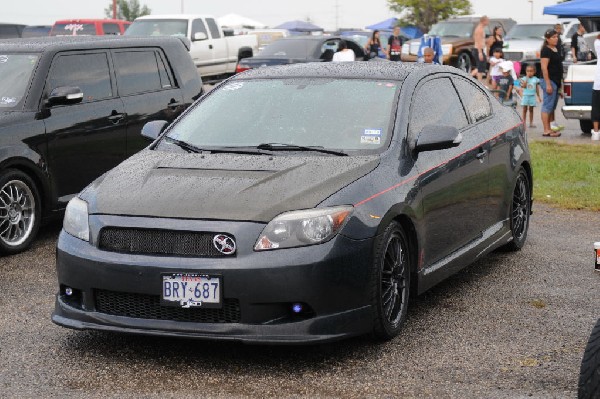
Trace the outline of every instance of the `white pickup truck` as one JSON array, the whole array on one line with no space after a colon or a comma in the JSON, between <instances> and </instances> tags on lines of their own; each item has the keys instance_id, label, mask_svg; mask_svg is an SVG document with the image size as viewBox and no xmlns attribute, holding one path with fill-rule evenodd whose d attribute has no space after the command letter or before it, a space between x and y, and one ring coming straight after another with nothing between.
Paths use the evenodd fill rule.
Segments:
<instances>
[{"instance_id":1,"label":"white pickup truck","mask_svg":"<svg viewBox=\"0 0 600 399\"><path fill-rule=\"evenodd\" d=\"M150 15L138 18L130 25L125 34L129 36L154 36L161 35L185 37L191 41L190 54L204 82L226 77L235 73L237 63L240 59L251 57L258 52L258 44L256 35L225 36L221 28L214 17L209 15L174 14L172 15Z\"/></svg>"}]
</instances>

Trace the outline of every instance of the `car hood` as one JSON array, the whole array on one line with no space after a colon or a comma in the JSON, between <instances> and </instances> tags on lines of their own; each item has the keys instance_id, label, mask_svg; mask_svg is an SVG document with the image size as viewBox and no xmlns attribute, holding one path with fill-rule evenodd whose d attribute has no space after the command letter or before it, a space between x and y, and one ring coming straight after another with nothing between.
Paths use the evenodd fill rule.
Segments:
<instances>
[{"instance_id":1,"label":"car hood","mask_svg":"<svg viewBox=\"0 0 600 399\"><path fill-rule=\"evenodd\" d=\"M515 39L506 41L504 51L513 52L519 51L520 52L533 52L540 51L543 41L542 39Z\"/></svg>"},{"instance_id":2,"label":"car hood","mask_svg":"<svg viewBox=\"0 0 600 399\"><path fill-rule=\"evenodd\" d=\"M450 44L454 47L462 47L469 46L473 45L473 41L471 38L457 37L441 37L441 44L446 45ZM409 48L410 54L416 55L421 43L421 39L413 39L408 42L410 47Z\"/></svg>"},{"instance_id":3,"label":"car hood","mask_svg":"<svg viewBox=\"0 0 600 399\"><path fill-rule=\"evenodd\" d=\"M80 197L88 202L90 214L104 214L161 217L251 221L268 222L280 213L291 210L313 208L334 193L376 168L379 163L379 155L349 157L327 156L315 156L212 154L185 154L146 150L132 157L98 179L81 193Z\"/></svg>"}]
</instances>

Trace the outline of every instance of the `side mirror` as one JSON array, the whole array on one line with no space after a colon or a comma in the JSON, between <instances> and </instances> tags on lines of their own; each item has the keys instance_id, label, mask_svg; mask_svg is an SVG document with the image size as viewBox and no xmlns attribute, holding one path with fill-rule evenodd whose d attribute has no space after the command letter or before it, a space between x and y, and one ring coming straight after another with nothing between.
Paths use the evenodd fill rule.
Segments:
<instances>
[{"instance_id":1,"label":"side mirror","mask_svg":"<svg viewBox=\"0 0 600 399\"><path fill-rule=\"evenodd\" d=\"M458 146L462 140L462 136L455 127L440 125L425 125L419 134L415 148L416 152L446 149Z\"/></svg>"},{"instance_id":2,"label":"side mirror","mask_svg":"<svg viewBox=\"0 0 600 399\"><path fill-rule=\"evenodd\" d=\"M142 136L152 141L156 140L163 130L167 126L168 122L163 120L154 121L148 122L143 126L141 133Z\"/></svg>"},{"instance_id":3,"label":"side mirror","mask_svg":"<svg viewBox=\"0 0 600 399\"><path fill-rule=\"evenodd\" d=\"M47 103L49 106L56 105L65 105L78 103L82 101L83 97L83 93L79 87L62 86L64 87L58 87L52 90L48 98Z\"/></svg>"},{"instance_id":4,"label":"side mirror","mask_svg":"<svg viewBox=\"0 0 600 399\"><path fill-rule=\"evenodd\" d=\"M197 32L193 34L192 41L198 41L207 40L208 38L207 34L203 32Z\"/></svg>"}]
</instances>

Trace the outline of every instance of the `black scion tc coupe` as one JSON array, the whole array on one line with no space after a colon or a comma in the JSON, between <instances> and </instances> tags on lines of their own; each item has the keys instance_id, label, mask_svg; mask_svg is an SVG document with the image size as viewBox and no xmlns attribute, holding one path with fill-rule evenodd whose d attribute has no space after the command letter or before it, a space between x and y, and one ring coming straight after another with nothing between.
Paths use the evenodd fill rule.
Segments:
<instances>
[{"instance_id":1,"label":"black scion tc coupe","mask_svg":"<svg viewBox=\"0 0 600 399\"><path fill-rule=\"evenodd\" d=\"M158 121L147 124L142 134L156 141L95 181L68 204L57 251L58 291L52 321L69 328L266 343L303 343L334 340L370 332L380 340L396 337L406 319L409 293L419 294L498 247L521 249L527 236L532 200L532 166L522 120L513 109L502 105L478 83L455 68L391 63L311 63L251 70L229 79L204 96L171 125Z\"/></svg>"}]
</instances>

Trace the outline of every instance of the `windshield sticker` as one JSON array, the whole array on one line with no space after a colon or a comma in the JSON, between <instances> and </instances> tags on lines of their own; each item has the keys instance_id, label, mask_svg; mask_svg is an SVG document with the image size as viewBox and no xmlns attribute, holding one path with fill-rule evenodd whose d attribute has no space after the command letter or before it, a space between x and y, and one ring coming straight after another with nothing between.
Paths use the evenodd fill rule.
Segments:
<instances>
[{"instance_id":1,"label":"windshield sticker","mask_svg":"<svg viewBox=\"0 0 600 399\"><path fill-rule=\"evenodd\" d=\"M7 62L9 57L7 56L9 55L0 55L0 63L5 63Z\"/></svg>"},{"instance_id":2,"label":"windshield sticker","mask_svg":"<svg viewBox=\"0 0 600 399\"><path fill-rule=\"evenodd\" d=\"M361 144L370 144L379 145L381 141L381 138L378 136L361 136Z\"/></svg>"},{"instance_id":3,"label":"windshield sticker","mask_svg":"<svg viewBox=\"0 0 600 399\"><path fill-rule=\"evenodd\" d=\"M369 136L381 136L382 129L364 129L364 133L362 134Z\"/></svg>"},{"instance_id":4,"label":"windshield sticker","mask_svg":"<svg viewBox=\"0 0 600 399\"><path fill-rule=\"evenodd\" d=\"M243 82L236 82L226 85L227 86L223 87L223 90L230 91L234 91L242 88L244 84Z\"/></svg>"},{"instance_id":5,"label":"windshield sticker","mask_svg":"<svg viewBox=\"0 0 600 399\"><path fill-rule=\"evenodd\" d=\"M9 105L14 104L17 102L17 98L13 97L2 97L0 100L0 104L5 105Z\"/></svg>"},{"instance_id":6,"label":"windshield sticker","mask_svg":"<svg viewBox=\"0 0 600 399\"><path fill-rule=\"evenodd\" d=\"M73 36L77 35L77 32L83 30L84 28L83 24L69 24L65 26L64 29L68 31L71 31Z\"/></svg>"}]
</instances>

